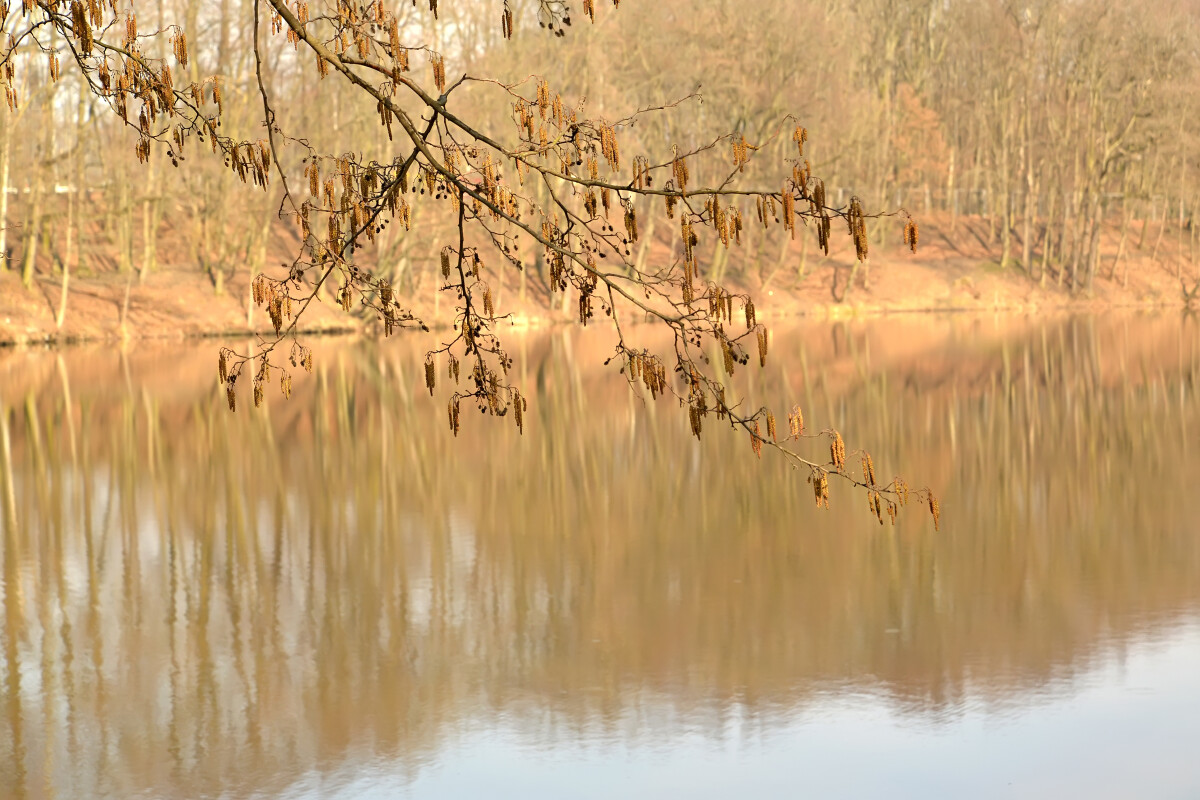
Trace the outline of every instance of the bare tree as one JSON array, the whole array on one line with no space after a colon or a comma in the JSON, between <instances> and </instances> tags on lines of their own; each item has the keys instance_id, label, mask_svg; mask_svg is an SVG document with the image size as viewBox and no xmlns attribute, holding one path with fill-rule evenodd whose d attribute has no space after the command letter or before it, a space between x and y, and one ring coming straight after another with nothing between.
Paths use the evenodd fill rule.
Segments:
<instances>
[{"instance_id":1,"label":"bare tree","mask_svg":"<svg viewBox=\"0 0 1200 800\"><path fill-rule=\"evenodd\" d=\"M375 315L384 331L426 324L415 317L388 277L359 259L389 227L411 229L418 206L447 210L453 223L439 250L438 291L452 297L448 337L428 352L424 375L431 394L443 372L452 384L447 409L450 428L458 433L464 404L523 426L527 400L508 377L512 361L499 335L496 291L500 275L544 263L549 290L577 308L580 325L605 315L617 338L611 362L653 398L669 396L686 410L695 436L713 416L746 433L756 455L767 445L807 471L817 504L828 504L830 474L863 488L880 523L908 501L911 492L903 479L878 480L869 454L861 453L861 474L850 470L842 436L832 429L809 435L799 408L779 421L767 408L747 409L732 397L729 379L753 358L765 365L770 339L751 298L699 273L698 254L702 247L735 248L752 225L776 230L789 239L809 231L827 253L835 224L851 238L860 263L868 257L867 215L858 197L834 204L804 154L808 131L793 119L693 141L676 141L669 151L631 150L629 131L675 103L596 114L536 76L507 82L453 70L470 59L476 26L469 15L439 24L439 0L430 0L428 17L398 16L383 2L254 0L242 6L250 25L235 39L231 3L220 4L216 52L196 52L188 38L203 16L192 3L181 16L187 27L165 20L154 27L146 4L72 0L23 0L9 34L1 62L10 87L21 47L48 59L51 82L69 65L133 132L135 155L143 164L165 157L175 166L197 147L209 148L238 181L278 194L278 215L299 229L300 246L283 274L258 273L253 282L254 301L269 314L275 333L245 353L222 348L218 369L233 410L240 385L248 383L256 406L273 379L289 395L294 368L312 366L312 351L299 339L301 318L329 286L345 310ZM337 82L332 105L317 105L316 114L356 128L368 113L387 138L355 136L353 151L335 139L322 150L308 131L281 122L285 107L268 65L285 55L303 85ZM681 255L673 262L651 266L634 257L651 203L679 230ZM561 39L573 21L571 6L559 0L538 0L528 11L546 31ZM739 179L751 163L767 152L786 158L767 188L744 187ZM638 345L631 322L649 318L672 332L672 346L660 353ZM495 3L495 25L506 39L523 23L509 2ZM471 116L461 93L491 95L504 114ZM793 443L811 435L829 439L828 461L802 455ZM237 60L252 64L253 80L238 94L228 79ZM199 239L230 241L225 221ZM938 520L938 503L927 489L916 494ZM904 238L916 248L916 224L907 219ZM581 14L595 21L595 0L583 0ZM165 38L173 58L155 56ZM229 213L224 203L196 215Z\"/></svg>"}]
</instances>

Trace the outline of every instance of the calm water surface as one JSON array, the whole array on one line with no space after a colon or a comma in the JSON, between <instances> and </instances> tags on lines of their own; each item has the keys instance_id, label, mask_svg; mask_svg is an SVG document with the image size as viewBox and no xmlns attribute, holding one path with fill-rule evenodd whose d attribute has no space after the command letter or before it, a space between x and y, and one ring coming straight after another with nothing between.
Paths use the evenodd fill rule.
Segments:
<instances>
[{"instance_id":1,"label":"calm water surface","mask_svg":"<svg viewBox=\"0 0 1200 800\"><path fill-rule=\"evenodd\" d=\"M428 340L319 341L315 374L296 378L294 397L230 415L215 381L216 344L0 351L0 601L0 798L953 797L1200 797L1200 402L1200 324L1180 316L1032 320L957 316L796 325L775 331L769 367L739 372L737 385L755 405L803 406L809 429L838 426L851 448L869 448L882 475L901 474L943 496L942 531L915 509L880 528L859 495L834 485L832 510L816 510L803 477L712 421L697 444L677 408L633 397L617 374L600 366L613 344L606 332L569 329L511 335L517 381L533 394L526 431L469 414L457 441L445 426L445 387L429 398L421 366Z\"/></svg>"}]
</instances>

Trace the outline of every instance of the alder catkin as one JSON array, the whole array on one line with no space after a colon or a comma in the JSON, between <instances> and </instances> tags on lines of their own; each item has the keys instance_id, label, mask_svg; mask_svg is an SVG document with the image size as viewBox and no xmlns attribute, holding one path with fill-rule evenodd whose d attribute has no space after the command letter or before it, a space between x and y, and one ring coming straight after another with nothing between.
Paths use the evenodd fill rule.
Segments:
<instances>
[{"instance_id":1,"label":"alder catkin","mask_svg":"<svg viewBox=\"0 0 1200 800\"><path fill-rule=\"evenodd\" d=\"M917 249L919 233L916 223L910 219L906 223L904 229L904 242L911 250L914 254Z\"/></svg>"},{"instance_id":2,"label":"alder catkin","mask_svg":"<svg viewBox=\"0 0 1200 800\"><path fill-rule=\"evenodd\" d=\"M431 355L427 357L424 367L425 371L425 381L427 388L432 396L434 392L436 381L436 371L434 357Z\"/></svg>"},{"instance_id":3,"label":"alder catkin","mask_svg":"<svg viewBox=\"0 0 1200 800\"><path fill-rule=\"evenodd\" d=\"M804 427L803 412L798 404L789 415L789 429L791 437L798 437L803 435Z\"/></svg>"},{"instance_id":4,"label":"alder catkin","mask_svg":"<svg viewBox=\"0 0 1200 800\"><path fill-rule=\"evenodd\" d=\"M830 447L831 457L831 461L836 471L840 473L844 469L845 463L845 446L841 433L835 430L832 433L832 439Z\"/></svg>"},{"instance_id":5,"label":"alder catkin","mask_svg":"<svg viewBox=\"0 0 1200 800\"><path fill-rule=\"evenodd\" d=\"M810 476L810 481L813 487L817 507L829 508L829 487L827 473L824 469L816 468L815 473Z\"/></svg>"},{"instance_id":6,"label":"alder catkin","mask_svg":"<svg viewBox=\"0 0 1200 800\"><path fill-rule=\"evenodd\" d=\"M793 135L793 141L797 144L799 157L803 157L803 151L804 145L807 139L808 133L804 127L797 125Z\"/></svg>"},{"instance_id":7,"label":"alder catkin","mask_svg":"<svg viewBox=\"0 0 1200 800\"><path fill-rule=\"evenodd\" d=\"M431 53L430 56L433 72L434 82L439 92L445 92L446 83L444 59L442 55L438 53Z\"/></svg>"},{"instance_id":8,"label":"alder catkin","mask_svg":"<svg viewBox=\"0 0 1200 800\"><path fill-rule=\"evenodd\" d=\"M734 374L734 358L732 348L727 340L722 339L721 343L722 347L723 363L726 373L731 376Z\"/></svg>"},{"instance_id":9,"label":"alder catkin","mask_svg":"<svg viewBox=\"0 0 1200 800\"><path fill-rule=\"evenodd\" d=\"M876 482L873 461L870 454L864 453L861 458L864 482L870 486L874 486Z\"/></svg>"}]
</instances>

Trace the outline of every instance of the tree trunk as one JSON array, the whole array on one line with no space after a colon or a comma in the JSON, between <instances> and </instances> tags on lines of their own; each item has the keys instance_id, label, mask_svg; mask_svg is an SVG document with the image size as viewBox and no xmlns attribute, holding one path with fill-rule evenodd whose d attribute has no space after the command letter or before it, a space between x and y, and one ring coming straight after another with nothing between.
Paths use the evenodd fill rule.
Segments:
<instances>
[{"instance_id":1,"label":"tree trunk","mask_svg":"<svg viewBox=\"0 0 1200 800\"><path fill-rule=\"evenodd\" d=\"M641 243L634 264L634 268L639 272L644 272L650 248L655 234L658 217L656 214L649 214L649 222L646 229L641 235Z\"/></svg>"},{"instance_id":2,"label":"tree trunk","mask_svg":"<svg viewBox=\"0 0 1200 800\"><path fill-rule=\"evenodd\" d=\"M1190 235L1189 252L1189 261L1194 264L1196 260L1197 221L1197 200L1193 198L1193 203L1192 208L1188 222L1188 226Z\"/></svg>"},{"instance_id":3,"label":"tree trunk","mask_svg":"<svg viewBox=\"0 0 1200 800\"><path fill-rule=\"evenodd\" d=\"M1056 249L1059 262L1056 274L1056 285L1061 288L1065 271L1067 257L1065 244L1069 235L1069 231L1073 229L1072 210L1073 199L1064 192L1063 203L1064 203L1062 227L1058 235L1059 245Z\"/></svg>"},{"instance_id":4,"label":"tree trunk","mask_svg":"<svg viewBox=\"0 0 1200 800\"><path fill-rule=\"evenodd\" d=\"M1022 226L1022 246L1021 265L1027 277L1032 278L1033 274L1033 226L1037 200L1037 182L1033 175L1032 167L1026 174L1026 187Z\"/></svg>"},{"instance_id":5,"label":"tree trunk","mask_svg":"<svg viewBox=\"0 0 1200 800\"><path fill-rule=\"evenodd\" d=\"M34 183L34 187L31 196L31 206L29 216L29 225L26 231L22 271L22 283L27 289L32 288L34 272L36 268L36 260L41 234L41 208L43 191L41 173L35 166L38 175Z\"/></svg>"},{"instance_id":6,"label":"tree trunk","mask_svg":"<svg viewBox=\"0 0 1200 800\"><path fill-rule=\"evenodd\" d=\"M138 278L139 284L143 283L148 273L157 267L157 250L158 204L157 200L147 199L143 201L143 253Z\"/></svg>"},{"instance_id":7,"label":"tree trunk","mask_svg":"<svg viewBox=\"0 0 1200 800\"><path fill-rule=\"evenodd\" d=\"M1048 204L1042 247L1042 254L1038 280L1040 286L1044 288L1046 283L1052 240L1052 232L1055 210L1055 202L1058 193L1054 191L1049 191Z\"/></svg>"},{"instance_id":8,"label":"tree trunk","mask_svg":"<svg viewBox=\"0 0 1200 800\"><path fill-rule=\"evenodd\" d=\"M710 275L713 282L719 284L723 281L726 267L728 262L729 248L722 243L718 237L715 240Z\"/></svg>"},{"instance_id":9,"label":"tree trunk","mask_svg":"<svg viewBox=\"0 0 1200 800\"><path fill-rule=\"evenodd\" d=\"M55 318L56 330L61 330L65 319L70 278L71 262L74 256L74 240L73 236L74 228L77 224L76 213L76 196L79 190L79 186L75 186L69 196L65 239L65 251L61 266L62 275L61 279L60 296Z\"/></svg>"},{"instance_id":10,"label":"tree trunk","mask_svg":"<svg viewBox=\"0 0 1200 800\"><path fill-rule=\"evenodd\" d=\"M1144 214L1142 220L1142 224L1136 248L1136 249L1140 250L1144 248L1147 230L1150 219L1156 217L1156 210L1152 200L1151 203L1150 214Z\"/></svg>"},{"instance_id":11,"label":"tree trunk","mask_svg":"<svg viewBox=\"0 0 1200 800\"><path fill-rule=\"evenodd\" d=\"M958 200L955 180L956 176L956 147L950 148L947 176L947 200L951 217L950 233L953 238L957 230L958 214Z\"/></svg>"},{"instance_id":12,"label":"tree trunk","mask_svg":"<svg viewBox=\"0 0 1200 800\"><path fill-rule=\"evenodd\" d=\"M1103 209L1101 197L1097 196L1092 200L1092 210L1090 226L1090 238L1086 253L1084 288L1086 293L1090 295L1094 288L1094 281L1100 255L1099 250L1103 224Z\"/></svg>"},{"instance_id":13,"label":"tree trunk","mask_svg":"<svg viewBox=\"0 0 1200 800\"><path fill-rule=\"evenodd\" d=\"M809 238L808 234L801 236L801 244L800 257L797 275L797 285L802 284L806 275L807 257Z\"/></svg>"},{"instance_id":14,"label":"tree trunk","mask_svg":"<svg viewBox=\"0 0 1200 800\"><path fill-rule=\"evenodd\" d=\"M788 237L780 237L781 241L780 250L773 267L765 279L761 279L760 291L766 291L769 285L775 276L783 267L786 262L792 240ZM801 235L802 241L806 241L807 237Z\"/></svg>"},{"instance_id":15,"label":"tree trunk","mask_svg":"<svg viewBox=\"0 0 1200 800\"><path fill-rule=\"evenodd\" d=\"M1115 279L1116 272L1120 265L1124 257L1132 215L1130 205L1127 198L1123 201L1122 226L1117 252L1108 276L1110 280Z\"/></svg>"},{"instance_id":16,"label":"tree trunk","mask_svg":"<svg viewBox=\"0 0 1200 800\"><path fill-rule=\"evenodd\" d=\"M128 313L131 291L134 277L134 273L131 269L128 274L123 300L120 312L119 328L119 332L122 338L128 338L129 335L127 327Z\"/></svg>"},{"instance_id":17,"label":"tree trunk","mask_svg":"<svg viewBox=\"0 0 1200 800\"><path fill-rule=\"evenodd\" d=\"M1158 233L1152 253L1151 261L1157 264L1159 251L1167 226L1167 220L1169 213L1169 203L1164 199L1162 218Z\"/></svg>"},{"instance_id":18,"label":"tree trunk","mask_svg":"<svg viewBox=\"0 0 1200 800\"><path fill-rule=\"evenodd\" d=\"M59 302L56 314L56 330L61 330L64 323L67 304L70 276L70 256L62 262L62 275Z\"/></svg>"},{"instance_id":19,"label":"tree trunk","mask_svg":"<svg viewBox=\"0 0 1200 800\"><path fill-rule=\"evenodd\" d=\"M3 119L2 126L3 143L0 147L0 272L4 271L9 268L8 251L7 217L9 194L8 189L11 155L11 125L8 114L0 114Z\"/></svg>"}]
</instances>

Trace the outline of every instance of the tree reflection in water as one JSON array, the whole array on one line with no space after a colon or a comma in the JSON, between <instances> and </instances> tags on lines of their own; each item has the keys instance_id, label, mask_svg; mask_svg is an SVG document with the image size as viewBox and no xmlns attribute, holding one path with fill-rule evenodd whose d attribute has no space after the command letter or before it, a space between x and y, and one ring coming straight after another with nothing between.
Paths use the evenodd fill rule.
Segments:
<instances>
[{"instance_id":1,"label":"tree reflection in water","mask_svg":"<svg viewBox=\"0 0 1200 800\"><path fill-rule=\"evenodd\" d=\"M442 424L444 409L423 390L423 341L323 342L315 374L261 412L228 414L216 385L211 344L0 353L0 487L4 496L0 783L27 797L277 793L309 769L331 769L360 753L418 767L458 731L514 722L549 742L599 735L667 740L682 722L716 731L735 706L756 725L774 726L834 692L881 691L903 715L939 715L973 700L1018 706L1027 693L1071 684L1105 655L1195 612L1200 596L1196 441L1200 355L1195 322L1177 319L1069 319L1035 324L935 318L848 324L803 324L775 335L776 364L751 372L750 401L784 409L799 400L812 429L834 424L871 449L879 473L928 482L944 500L942 533L920 512L880 528L852 492L834 490L832 511L817 511L803 476L768 458L758 463L743 439L715 426L697 445L683 419L632 397L616 373L599 369L608 340L574 330L525 333L516 365L537 388L526 433L468 417L457 441Z\"/></svg>"}]
</instances>

